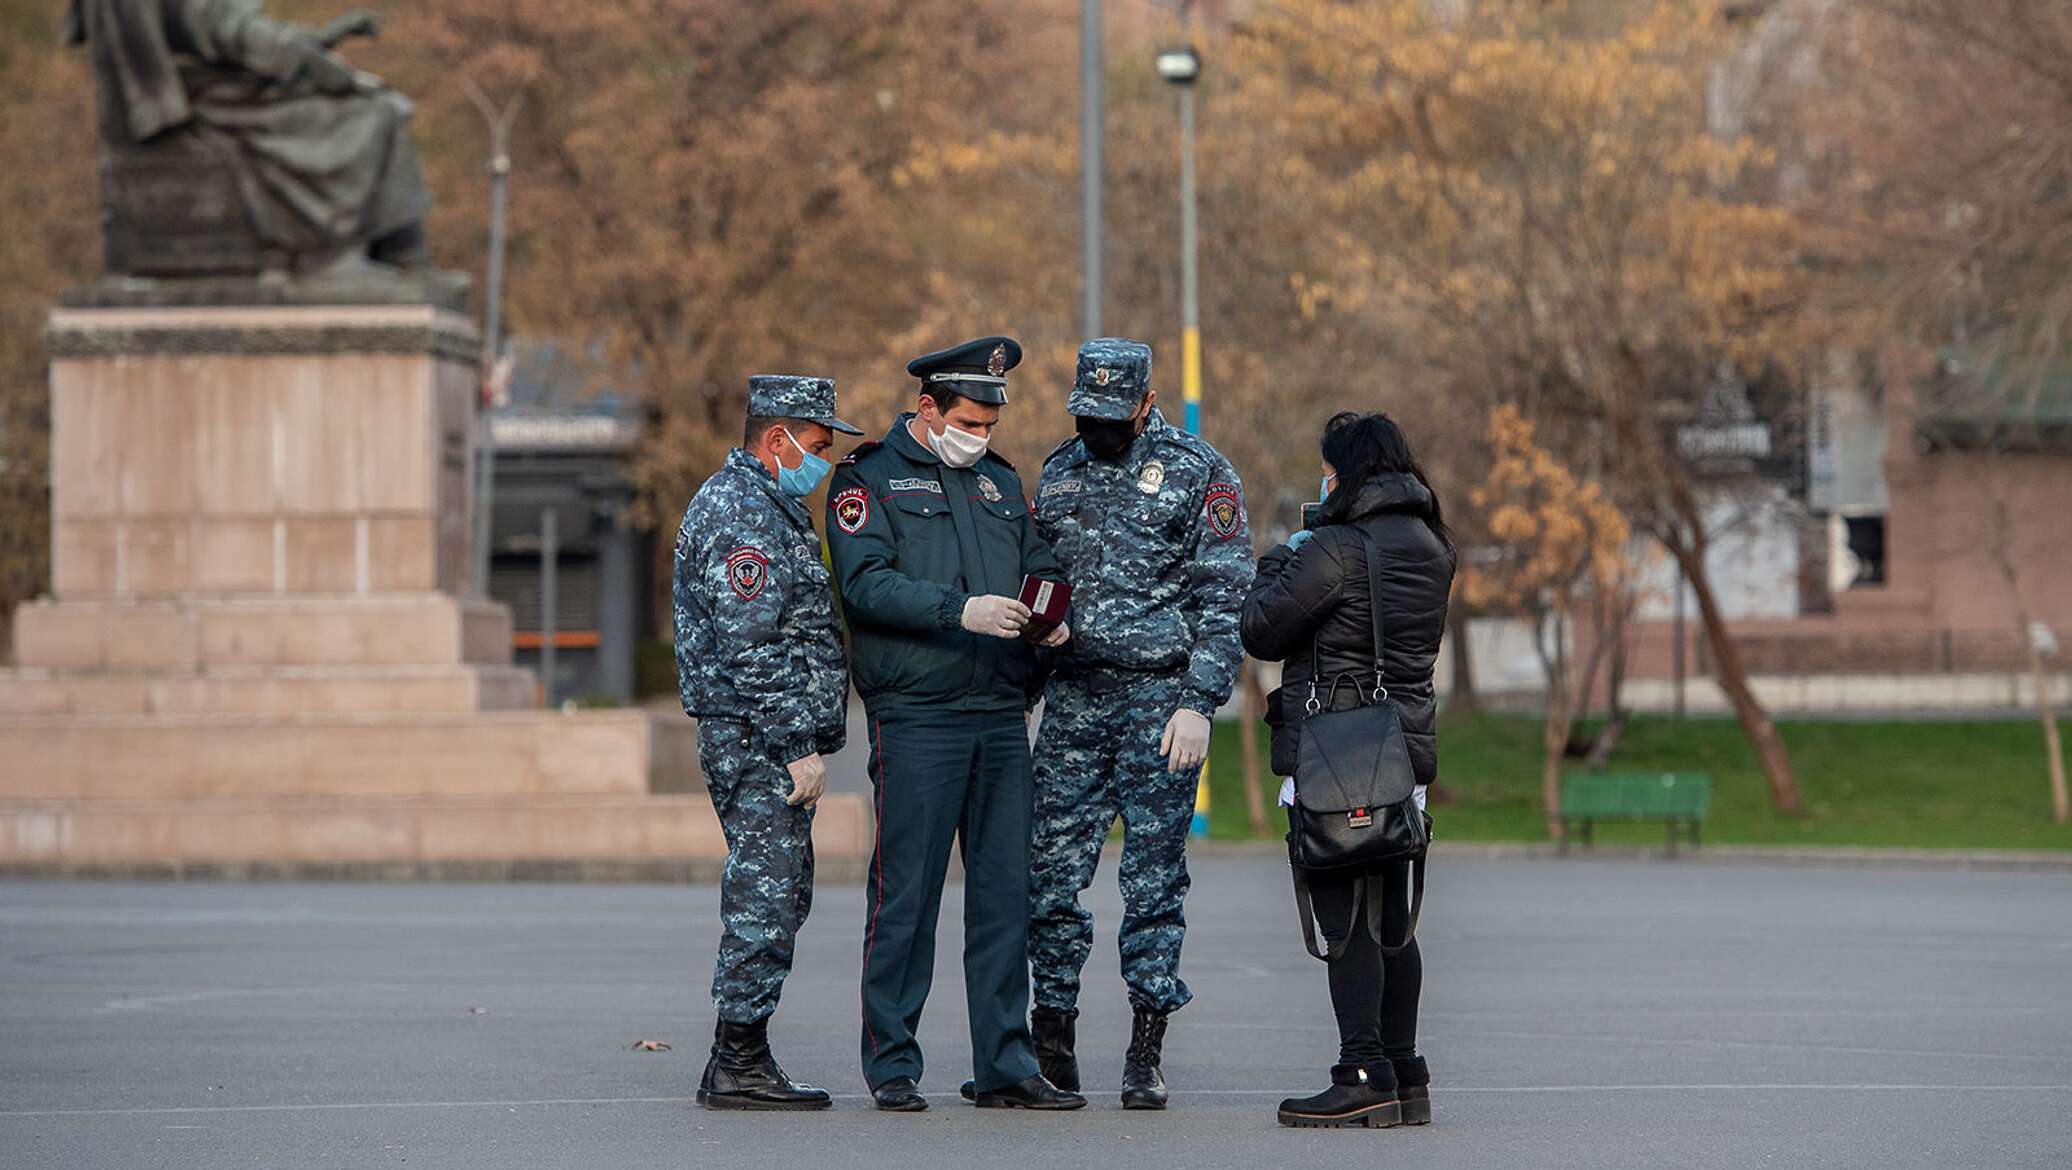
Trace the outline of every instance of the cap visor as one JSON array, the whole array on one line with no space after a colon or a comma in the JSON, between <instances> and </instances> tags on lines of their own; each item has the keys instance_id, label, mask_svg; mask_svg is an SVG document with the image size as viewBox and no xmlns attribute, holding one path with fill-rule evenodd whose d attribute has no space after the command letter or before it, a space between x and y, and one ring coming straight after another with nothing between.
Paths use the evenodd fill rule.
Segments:
<instances>
[{"instance_id":1,"label":"cap visor","mask_svg":"<svg viewBox=\"0 0 2072 1170\"><path fill-rule=\"evenodd\" d=\"M830 416L826 418L812 420L827 426L831 429L838 432L851 435L863 435L864 431L837 417Z\"/></svg>"},{"instance_id":2,"label":"cap visor","mask_svg":"<svg viewBox=\"0 0 2072 1170\"><path fill-rule=\"evenodd\" d=\"M1132 417L1141 403L1141 397L1137 402L1125 404L1109 399L1095 399L1073 394L1068 400L1067 411L1071 416L1105 420L1118 421Z\"/></svg>"}]
</instances>

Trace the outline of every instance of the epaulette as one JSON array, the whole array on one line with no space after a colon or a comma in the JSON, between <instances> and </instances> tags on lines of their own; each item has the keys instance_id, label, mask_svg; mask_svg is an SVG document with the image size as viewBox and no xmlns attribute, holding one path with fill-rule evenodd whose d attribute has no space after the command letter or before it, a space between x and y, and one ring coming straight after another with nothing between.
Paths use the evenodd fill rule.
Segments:
<instances>
[{"instance_id":1,"label":"epaulette","mask_svg":"<svg viewBox=\"0 0 2072 1170\"><path fill-rule=\"evenodd\" d=\"M883 445L881 441L867 440L852 448L836 465L841 466L847 466L855 464L861 457L870 453Z\"/></svg>"},{"instance_id":2,"label":"epaulette","mask_svg":"<svg viewBox=\"0 0 2072 1170\"><path fill-rule=\"evenodd\" d=\"M1044 458L1043 463L1047 468L1051 460L1066 452L1073 444L1078 441L1078 437L1074 435L1063 440Z\"/></svg>"}]
</instances>

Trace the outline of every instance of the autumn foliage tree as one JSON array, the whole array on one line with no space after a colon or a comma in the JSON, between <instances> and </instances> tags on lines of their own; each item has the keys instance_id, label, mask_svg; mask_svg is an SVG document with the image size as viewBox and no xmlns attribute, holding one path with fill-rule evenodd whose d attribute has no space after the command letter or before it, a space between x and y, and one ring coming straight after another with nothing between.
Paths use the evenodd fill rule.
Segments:
<instances>
[{"instance_id":1,"label":"autumn foliage tree","mask_svg":"<svg viewBox=\"0 0 2072 1170\"><path fill-rule=\"evenodd\" d=\"M1520 615L1530 621L1548 689L1543 741L1542 794L1549 835L1558 840L1565 835L1559 812L1561 767L1583 689L1615 642L1610 632L1597 624L1579 664L1574 645L1585 625L1576 619L1586 600L1628 592L1637 573L1629 557L1632 529L1597 481L1581 479L1535 440L1535 429L1516 407L1504 404L1491 410L1487 428L1489 463L1487 477L1470 492L1470 502L1485 515L1494 557L1469 562L1462 571L1462 599L1483 610Z\"/></svg>"},{"instance_id":2,"label":"autumn foliage tree","mask_svg":"<svg viewBox=\"0 0 2072 1170\"><path fill-rule=\"evenodd\" d=\"M1782 739L1750 686L1713 581L1709 552L1718 521L1707 484L1677 448L1677 424L1697 416L1717 371L1795 365L1804 344L1797 315L1804 278L1797 223L1785 210L1745 195L1743 185L1767 160L1755 143L1716 133L1707 103L1709 73L1735 41L1718 5L1700 0L1550 4L1529 0L1438 6L1421 0L1287 0L1269 7L1244 42L1244 116L1270 130L1253 165L1313 201L1315 245L1299 278L1350 337L1370 337L1458 398L1519 405L1550 449L1603 463L1605 489L1634 526L1655 540L1681 567L1695 597L1719 682L1758 754L1776 807L1795 812L1801 803Z\"/></svg>"},{"instance_id":3,"label":"autumn foliage tree","mask_svg":"<svg viewBox=\"0 0 2072 1170\"><path fill-rule=\"evenodd\" d=\"M1992 564L2009 603L2012 633L2026 649L2054 821L2072 821L2064 755L2037 611L2047 591L2064 585L2031 568L2052 554L2046 542L2027 544L2013 511L2050 507L2027 489L2048 460L2062 460L2072 419L2072 206L2064 196L2072 187L2072 8L2055 0L1846 0L1817 7L1809 24L1823 59L1819 82L1802 88L1794 126L1815 166L1806 215L1821 230L1835 276L1827 312L1864 321L1863 333L1889 350L1947 354L1937 378L1921 380L1921 407L1960 420L1963 434L1922 436L1957 447L1975 468L1967 478L1979 517L1952 553ZM1902 352L1890 359L1896 376L1911 379L1930 363Z\"/></svg>"}]
</instances>

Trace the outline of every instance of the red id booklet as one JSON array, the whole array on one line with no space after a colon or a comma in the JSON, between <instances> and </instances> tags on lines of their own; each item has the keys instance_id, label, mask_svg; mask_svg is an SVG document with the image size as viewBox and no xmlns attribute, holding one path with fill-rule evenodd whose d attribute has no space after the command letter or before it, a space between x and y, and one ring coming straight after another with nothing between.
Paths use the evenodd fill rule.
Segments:
<instances>
[{"instance_id":1,"label":"red id booklet","mask_svg":"<svg viewBox=\"0 0 2072 1170\"><path fill-rule=\"evenodd\" d=\"M1018 599L1032 611L1032 615L1023 632L1025 638L1039 641L1066 621L1072 589L1068 583L1026 575Z\"/></svg>"}]
</instances>

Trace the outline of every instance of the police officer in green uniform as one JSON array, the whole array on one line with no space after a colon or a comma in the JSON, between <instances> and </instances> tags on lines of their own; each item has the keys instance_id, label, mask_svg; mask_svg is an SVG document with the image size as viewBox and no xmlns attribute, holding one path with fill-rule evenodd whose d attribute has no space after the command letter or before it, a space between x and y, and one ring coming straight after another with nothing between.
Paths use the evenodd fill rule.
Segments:
<instances>
[{"instance_id":1,"label":"police officer in green uniform","mask_svg":"<svg viewBox=\"0 0 2072 1170\"><path fill-rule=\"evenodd\" d=\"M1007 398L1005 373L1020 361L1021 347L1009 337L989 337L916 359L907 368L920 382L916 410L901 414L881 442L862 445L838 465L828 492L830 551L852 646L852 674L868 713L877 836L867 879L861 1051L865 1076L879 1109L925 1111L916 1030L932 979L936 925L953 837L961 843L965 873L965 977L977 1105L990 1108L1077 1109L1086 1099L1055 1088L1039 1074L1028 1028L1028 901L1033 781L1026 715L1040 688L1035 646L1022 636L1031 612L1017 599L1025 574L1062 580L1062 568L1034 529L1017 472L986 448ZM1070 629L1060 625L1044 643L1062 645Z\"/></svg>"}]
</instances>

